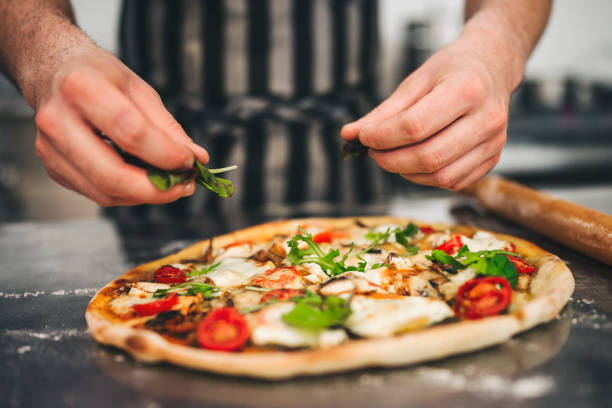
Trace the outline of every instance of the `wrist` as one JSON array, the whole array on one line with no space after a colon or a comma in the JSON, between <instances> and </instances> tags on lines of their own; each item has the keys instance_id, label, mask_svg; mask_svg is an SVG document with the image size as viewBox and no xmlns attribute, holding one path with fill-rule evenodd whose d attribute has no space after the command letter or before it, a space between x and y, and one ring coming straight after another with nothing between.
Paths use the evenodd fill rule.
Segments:
<instances>
[{"instance_id":1,"label":"wrist","mask_svg":"<svg viewBox=\"0 0 612 408\"><path fill-rule=\"evenodd\" d=\"M63 15L50 14L38 19L34 19L20 27L21 47L14 54L13 65L10 69L14 79L29 104L36 110L52 89L55 76L68 59L77 58L81 55L85 55L97 47L89 37Z\"/></svg>"},{"instance_id":2,"label":"wrist","mask_svg":"<svg viewBox=\"0 0 612 408\"><path fill-rule=\"evenodd\" d=\"M525 66L530 51L519 33L511 27L510 22L492 13L482 13L476 15L467 22L458 40L467 42L474 51L480 54L480 58L493 68L496 73L500 75L509 93L513 92L518 86L522 80Z\"/></svg>"}]
</instances>

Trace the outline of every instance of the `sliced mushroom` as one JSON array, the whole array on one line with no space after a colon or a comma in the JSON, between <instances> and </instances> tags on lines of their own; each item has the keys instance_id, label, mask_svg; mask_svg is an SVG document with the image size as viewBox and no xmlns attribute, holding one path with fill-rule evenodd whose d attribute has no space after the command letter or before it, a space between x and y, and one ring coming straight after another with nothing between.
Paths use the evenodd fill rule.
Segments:
<instances>
[{"instance_id":1,"label":"sliced mushroom","mask_svg":"<svg viewBox=\"0 0 612 408\"><path fill-rule=\"evenodd\" d=\"M338 296L342 294L351 293L355 291L356 287L352 280L347 277L343 276L339 277L333 278L324 283L320 285L319 293L325 296Z\"/></svg>"}]
</instances>

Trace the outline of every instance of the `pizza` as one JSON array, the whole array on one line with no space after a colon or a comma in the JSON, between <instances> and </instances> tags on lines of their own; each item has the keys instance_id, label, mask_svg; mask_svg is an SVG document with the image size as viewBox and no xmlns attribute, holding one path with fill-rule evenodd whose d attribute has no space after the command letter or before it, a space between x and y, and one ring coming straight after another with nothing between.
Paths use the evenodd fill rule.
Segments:
<instances>
[{"instance_id":1,"label":"pizza","mask_svg":"<svg viewBox=\"0 0 612 408\"><path fill-rule=\"evenodd\" d=\"M151 362L166 361L180 366L225 374L272 379L323 374L374 366L400 366L477 350L509 340L514 335L556 317L573 292L574 282L571 272L559 258L522 239L465 226L454 226L393 217L355 217L351 218L314 218L270 222L199 242L179 252L135 268L102 288L92 299L85 313L92 336L99 342L122 348L139 360Z\"/></svg>"}]
</instances>

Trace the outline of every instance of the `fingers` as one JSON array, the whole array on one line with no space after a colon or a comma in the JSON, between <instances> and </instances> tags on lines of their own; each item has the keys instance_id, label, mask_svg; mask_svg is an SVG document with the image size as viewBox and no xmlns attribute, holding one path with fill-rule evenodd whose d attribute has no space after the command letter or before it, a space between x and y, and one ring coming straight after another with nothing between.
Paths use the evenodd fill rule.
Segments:
<instances>
[{"instance_id":1,"label":"fingers","mask_svg":"<svg viewBox=\"0 0 612 408\"><path fill-rule=\"evenodd\" d=\"M102 131L127 152L140 158L151 165L164 169L178 169L191 168L193 164L193 153L184 146L177 143L156 127L115 85L110 82L100 73L93 70L82 69L73 71L62 80L60 87L60 91L63 97L72 103L76 108L89 122L92 126Z\"/></svg>"},{"instance_id":2,"label":"fingers","mask_svg":"<svg viewBox=\"0 0 612 408\"><path fill-rule=\"evenodd\" d=\"M182 127L170 113L166 109L159 95L151 86L135 75L128 77L124 86L126 94L149 120L165 134L180 145L184 145L195 154L196 158L205 165L209 160L209 156L207 151L200 146L194 143L192 139L188 136Z\"/></svg>"},{"instance_id":3,"label":"fingers","mask_svg":"<svg viewBox=\"0 0 612 408\"><path fill-rule=\"evenodd\" d=\"M439 85L408 109L382 122L363 128L358 135L362 144L378 150L391 149L419 142L433 135L453 122L468 112L472 105L472 100L464 98L458 87L447 81Z\"/></svg>"},{"instance_id":4,"label":"fingers","mask_svg":"<svg viewBox=\"0 0 612 408\"><path fill-rule=\"evenodd\" d=\"M166 191L160 191L147 179L146 170L125 163L111 147L94 134L88 126L79 120L74 113L62 112L61 121L55 122L53 126L47 126L44 120L37 118L37 124L55 131L51 134L40 132L36 142L36 150L51 177L59 183L80 193L105 206L120 205L130 205L146 203L165 203L173 201L183 196L192 194L195 188L194 183L178 185Z\"/></svg>"},{"instance_id":5,"label":"fingers","mask_svg":"<svg viewBox=\"0 0 612 408\"><path fill-rule=\"evenodd\" d=\"M506 139L505 132L503 132L493 138L489 139L473 148L466 154L457 160L438 170L431 173L402 174L402 177L419 184L434 186L455 190L459 190L480 177L492 168L497 162Z\"/></svg>"},{"instance_id":6,"label":"fingers","mask_svg":"<svg viewBox=\"0 0 612 408\"><path fill-rule=\"evenodd\" d=\"M341 130L340 135L345 140L352 140L357 138L360 132L364 127L373 125L384 121L393 117L411 106L430 91L433 85L426 75L417 70L417 71L405 79L389 98L388 98L370 112L363 117L356 121L345 125Z\"/></svg>"},{"instance_id":7,"label":"fingers","mask_svg":"<svg viewBox=\"0 0 612 408\"><path fill-rule=\"evenodd\" d=\"M403 174L432 173L455 161L481 143L505 130L506 126L506 120L504 115L498 115L494 118L492 114L482 113L465 116L455 122L435 135L419 143L391 150L369 150L370 156L384 169L388 171ZM500 144L499 149L503 148L503 140Z\"/></svg>"}]
</instances>

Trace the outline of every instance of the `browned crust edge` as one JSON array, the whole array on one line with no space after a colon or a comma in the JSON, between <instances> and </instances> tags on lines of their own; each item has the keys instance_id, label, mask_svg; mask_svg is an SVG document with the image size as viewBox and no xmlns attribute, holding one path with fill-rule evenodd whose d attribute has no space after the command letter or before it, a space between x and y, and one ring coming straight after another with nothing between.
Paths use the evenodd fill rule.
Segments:
<instances>
[{"instance_id":1,"label":"browned crust edge","mask_svg":"<svg viewBox=\"0 0 612 408\"><path fill-rule=\"evenodd\" d=\"M165 361L189 368L227 374L276 380L305 375L316 375L374 366L399 366L436 359L480 349L507 341L514 335L554 318L561 310L574 290L574 279L569 269L560 259L529 242L512 236L495 234L499 237L514 243L519 251L538 266L539 270L531 285L533 299L511 315L503 315L483 319L436 326L423 330L389 338L356 340L330 349L285 352L281 351L267 351L248 353L225 353L187 347L168 342L162 336L150 331L132 328L112 320L104 310L107 298L103 293L104 289L113 286L112 281L96 294L88 306L85 316L92 335L97 341L124 349L139 360L151 362ZM258 239L265 240L279 234L292 234L298 226L305 223L320 223L333 228L351 227L358 220L370 225L382 223L404 223L410 221L424 225L416 220L393 217L354 217L336 219L316 218L270 222L214 238L215 245L222 246L238 240ZM138 267L122 276L128 279L164 264L199 255L209 245L207 239L177 253ZM445 224L427 223L439 227L450 227Z\"/></svg>"}]
</instances>

